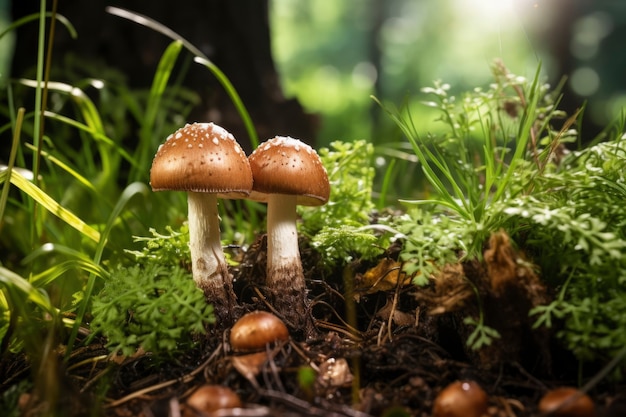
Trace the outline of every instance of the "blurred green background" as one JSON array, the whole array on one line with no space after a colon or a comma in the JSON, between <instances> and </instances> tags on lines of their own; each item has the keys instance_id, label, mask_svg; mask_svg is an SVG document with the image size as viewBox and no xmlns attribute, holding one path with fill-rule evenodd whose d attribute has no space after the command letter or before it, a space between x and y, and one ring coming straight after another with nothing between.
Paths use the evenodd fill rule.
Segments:
<instances>
[{"instance_id":1,"label":"blurred green background","mask_svg":"<svg viewBox=\"0 0 626 417\"><path fill-rule=\"evenodd\" d=\"M291 134L322 147L334 140L368 139L376 144L387 143L394 134L389 121L369 96L374 95L383 101L399 105L407 100L414 106L421 100L420 88L432 85L433 80L442 80L452 86L451 94L491 83L490 64L499 57L513 74L531 78L540 62L546 81L555 86L565 77L562 106L569 114L588 102L584 115L583 141L588 142L605 126L620 115L626 101L626 61L623 44L626 34L626 0L233 0L224 3L214 0L185 0L180 9L170 9L166 2L92 0L88 6L76 0L61 0L59 4L60 13L67 13L79 32L78 40L68 40L64 29L57 31L55 58L67 51L85 60L64 71L105 79L111 75L99 61L113 50L126 50L128 59L137 60L123 68L111 60L107 63L120 70L132 87L138 87L136 76L129 75L134 64L143 65L142 79L150 80L146 71L154 71L162 46L155 39L155 34L105 13L106 6L115 5L147 15L187 37L219 64L236 62L235 68L259 66L260 45L242 46L235 57L225 56L214 43L241 35L228 24L218 26L228 17L243 26L253 24L269 25L271 52L286 98L296 98L307 112L318 116L312 129L306 120L278 126L267 122L267 113L252 114L262 139L273 134ZM11 8L25 14L38 11L36 2L0 0L0 29L9 23ZM203 101L215 93L206 89L207 73L197 74L197 67L182 76ZM0 39L0 79L7 79L13 32ZM434 110L419 105L414 113L424 131L438 130ZM246 79L256 78L269 85L262 72L239 75L229 67L227 74L246 99ZM224 123L239 139L236 116L219 118L213 113L192 113L191 120L209 119ZM271 118L294 119L299 109L268 109ZM124 41L112 37L111 32L133 28ZM29 45L26 61L35 62L34 52ZM221 101L211 108L222 110L229 104ZM36 34L37 24L29 24L26 28ZM143 50L129 50L126 39L129 45L139 45ZM255 107L254 94L247 104ZM23 70L13 76L25 77ZM89 73L87 67L101 70ZM309 137L314 130L317 138ZM210 54L217 48L216 57Z\"/></svg>"},{"instance_id":2,"label":"blurred green background","mask_svg":"<svg viewBox=\"0 0 626 417\"><path fill-rule=\"evenodd\" d=\"M270 4L273 51L286 95L297 97L307 110L323 115L318 141L321 146L335 139L349 140L357 138L371 139L376 143L386 142L388 122L371 99L370 95L398 104L407 99L416 102L420 100L419 89L439 79L452 85L452 94L491 82L490 64L494 58L500 58L512 73L531 78L541 61L545 80L556 86L564 76L568 78L564 90L563 106L570 112L587 101L585 141L589 141L604 126L620 115L626 101L626 60L624 52L626 2L622 0L322 0L314 1L272 0ZM435 114L428 107L420 106L415 111L424 130L436 130Z\"/></svg>"}]
</instances>

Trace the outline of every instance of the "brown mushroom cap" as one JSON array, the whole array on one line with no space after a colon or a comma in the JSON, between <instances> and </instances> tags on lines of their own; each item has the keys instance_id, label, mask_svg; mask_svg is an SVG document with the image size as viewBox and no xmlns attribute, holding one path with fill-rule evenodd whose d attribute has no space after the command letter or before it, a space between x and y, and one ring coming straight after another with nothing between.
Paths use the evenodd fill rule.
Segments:
<instances>
[{"instance_id":1,"label":"brown mushroom cap","mask_svg":"<svg viewBox=\"0 0 626 417\"><path fill-rule=\"evenodd\" d=\"M267 194L274 194L297 195L297 205L317 206L325 204L328 200L330 192L330 187L327 173L317 153L308 145L296 139L289 137L278 136L261 144L248 158L254 179L253 190L251 198L260 201L267 201Z\"/></svg>"},{"instance_id":2,"label":"brown mushroom cap","mask_svg":"<svg viewBox=\"0 0 626 417\"><path fill-rule=\"evenodd\" d=\"M239 352L247 352L265 350L265 344L288 340L289 336L288 330L284 323L276 316L268 312L262 311L253 311L242 316L232 327L230 335L230 344L234 351Z\"/></svg>"},{"instance_id":3,"label":"brown mushroom cap","mask_svg":"<svg viewBox=\"0 0 626 417\"><path fill-rule=\"evenodd\" d=\"M560 387L547 392L541 399L538 406L539 411L544 414L549 414L555 417L592 417L594 414L594 404L590 397L577 389L572 387Z\"/></svg>"},{"instance_id":4,"label":"brown mushroom cap","mask_svg":"<svg viewBox=\"0 0 626 417\"><path fill-rule=\"evenodd\" d=\"M223 409L241 407L242 405L241 401L238 395L229 388L217 385L203 385L196 390L186 401L186 405L192 407L196 412L191 411L184 413L184 416L195 416L199 411L202 415Z\"/></svg>"},{"instance_id":5,"label":"brown mushroom cap","mask_svg":"<svg viewBox=\"0 0 626 417\"><path fill-rule=\"evenodd\" d=\"M486 412L488 404L488 397L480 385L473 381L455 381L443 389L437 396L434 401L432 413L433 417L480 417Z\"/></svg>"},{"instance_id":6,"label":"brown mushroom cap","mask_svg":"<svg viewBox=\"0 0 626 417\"><path fill-rule=\"evenodd\" d=\"M170 135L159 148L153 160L150 176L150 183L154 191L169 190L215 193L228 198L239 198L247 196L252 188L252 174L245 153L230 133L221 127L212 123L195 123L187 125Z\"/></svg>"}]
</instances>

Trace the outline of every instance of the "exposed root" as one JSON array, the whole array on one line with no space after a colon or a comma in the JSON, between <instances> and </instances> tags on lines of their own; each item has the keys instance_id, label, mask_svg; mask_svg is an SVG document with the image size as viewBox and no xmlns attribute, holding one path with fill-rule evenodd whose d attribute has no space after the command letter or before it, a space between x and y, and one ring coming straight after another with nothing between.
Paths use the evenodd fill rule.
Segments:
<instances>
[{"instance_id":1,"label":"exposed root","mask_svg":"<svg viewBox=\"0 0 626 417\"><path fill-rule=\"evenodd\" d=\"M549 336L547 329L533 329L529 311L535 307L550 302L547 290L536 273L532 264L518 251L512 245L508 235L502 230L490 236L488 248L484 251L484 262L473 260L462 263L444 266L438 275L433 278L431 286L417 290L414 295L418 301L428 306L430 315L450 315L456 324L461 340L465 341L475 326L464 324L464 318L469 317L476 319L483 315L485 325L496 330L500 334L500 338L476 352L468 349L467 354L483 367L493 367L505 362L520 362L548 369L550 365ZM522 357L522 352L533 352L532 357Z\"/></svg>"}]
</instances>

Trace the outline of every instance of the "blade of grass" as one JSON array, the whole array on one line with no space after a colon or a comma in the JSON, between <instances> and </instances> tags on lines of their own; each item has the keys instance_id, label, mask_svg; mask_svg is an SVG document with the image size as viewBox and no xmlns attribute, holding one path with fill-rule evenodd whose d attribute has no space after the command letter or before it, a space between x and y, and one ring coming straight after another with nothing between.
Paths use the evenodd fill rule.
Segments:
<instances>
[{"instance_id":1,"label":"blade of grass","mask_svg":"<svg viewBox=\"0 0 626 417\"><path fill-rule=\"evenodd\" d=\"M7 287L11 287L26 296L27 299L33 302L44 310L52 315L56 315L56 308L51 303L45 292L40 291L24 278L12 271L6 268L0 266L0 283Z\"/></svg>"},{"instance_id":2,"label":"blade of grass","mask_svg":"<svg viewBox=\"0 0 626 417\"><path fill-rule=\"evenodd\" d=\"M502 196L504 192L508 187L511 178L516 170L519 163L524 157L535 119L535 113L539 98L538 90L538 86L541 68L541 64L539 64L535 73L530 89L530 93L528 96L528 101L523 113L522 119L517 134L517 141L513 155L508 167L504 174L504 178L497 182L497 187L493 197L493 201L498 201Z\"/></svg>"},{"instance_id":3,"label":"blade of grass","mask_svg":"<svg viewBox=\"0 0 626 417\"><path fill-rule=\"evenodd\" d=\"M24 265L28 264L32 262L39 257L53 253L55 253L71 257L76 259L87 260L91 260L91 258L84 253L75 249L63 245L52 243L45 243L45 244L36 249L23 258L21 262Z\"/></svg>"},{"instance_id":4,"label":"blade of grass","mask_svg":"<svg viewBox=\"0 0 626 417\"><path fill-rule=\"evenodd\" d=\"M175 65L183 45L181 41L173 41L167 48L161 57L151 87L144 117L141 124L139 146L136 152L137 158L137 162L136 167L129 176L131 181L139 181L146 178L146 173L140 170L147 166L155 147L153 137L155 124L162 98Z\"/></svg>"},{"instance_id":5,"label":"blade of grass","mask_svg":"<svg viewBox=\"0 0 626 417\"><path fill-rule=\"evenodd\" d=\"M194 57L195 62L203 65L211 71L226 91L239 113L247 130L252 147L254 148L258 147L259 143L258 135L257 134L252 121L240 97L226 76L218 67L205 57L199 56Z\"/></svg>"},{"instance_id":6,"label":"blade of grass","mask_svg":"<svg viewBox=\"0 0 626 417\"><path fill-rule=\"evenodd\" d=\"M81 89L65 83L59 82L46 82L46 89L66 94L70 97L78 107L85 123L89 130L87 131L93 136L101 139L107 137L102 119L96 106L86 93ZM103 140L96 142L98 146L102 167L102 172L106 174L112 174L114 164L112 164L110 154L110 143ZM24 85L35 88L37 91L41 86L40 81L36 80L20 79L19 82ZM38 138L38 140L33 144L40 156L41 151ZM41 117L37 111L34 115L35 121ZM37 128L33 131L37 133ZM111 148L115 149L116 145Z\"/></svg>"},{"instance_id":7,"label":"blade of grass","mask_svg":"<svg viewBox=\"0 0 626 417\"><path fill-rule=\"evenodd\" d=\"M6 170L0 173L0 182L8 180L13 184L50 212L87 237L96 242L100 242L101 236L99 232L88 225L75 215L61 205L47 194L40 188L26 179L19 173L14 170L9 174Z\"/></svg>"},{"instance_id":8,"label":"blade of grass","mask_svg":"<svg viewBox=\"0 0 626 417\"><path fill-rule=\"evenodd\" d=\"M108 273L103 268L89 260L72 259L74 260L69 260L59 263L48 269L36 275L32 276L29 280L31 284L38 287L42 287L49 284L61 276L67 271L77 269L85 271L100 278L108 278Z\"/></svg>"},{"instance_id":9,"label":"blade of grass","mask_svg":"<svg viewBox=\"0 0 626 417\"><path fill-rule=\"evenodd\" d=\"M62 161L44 151L40 154L47 160L58 166L62 169L68 173L73 177L80 183L93 192L97 192L96 188L94 187L92 183L83 176L73 169L68 165ZM30 143L25 145L30 149L35 149Z\"/></svg>"},{"instance_id":10,"label":"blade of grass","mask_svg":"<svg viewBox=\"0 0 626 417\"><path fill-rule=\"evenodd\" d=\"M412 121L410 112L407 112L408 121L402 118L399 112L384 105L376 98L372 97L373 100L380 105L401 130L409 141L415 154L421 165L424 174L439 196L439 199L428 200L428 203L441 204L461 214L466 211L463 205L459 204L457 200L453 198L431 165L432 161L436 166L438 162L432 153L426 148L423 149L418 142L419 135ZM454 188L457 195L463 194L454 181L450 184ZM417 201L401 200L402 202L412 204L424 204L427 202ZM439 163L438 168L445 173L445 167Z\"/></svg>"},{"instance_id":11,"label":"blade of grass","mask_svg":"<svg viewBox=\"0 0 626 417\"><path fill-rule=\"evenodd\" d=\"M394 172L394 170L396 163L396 159L391 159L386 169L381 186L380 194L378 199L377 208L380 211L384 209L387 203L388 193Z\"/></svg>"},{"instance_id":12,"label":"blade of grass","mask_svg":"<svg viewBox=\"0 0 626 417\"><path fill-rule=\"evenodd\" d=\"M96 130L92 127L68 117L52 112L46 110L45 115L47 118L55 120L68 125L86 133L93 137L97 141L101 141L105 144L110 147L111 150L117 153L133 166L138 166L138 165L134 158L124 149L108 136ZM50 156L51 160L54 158L56 157ZM27 144L28 147L32 146Z\"/></svg>"},{"instance_id":13,"label":"blade of grass","mask_svg":"<svg viewBox=\"0 0 626 417\"><path fill-rule=\"evenodd\" d=\"M17 114L12 144L6 170L5 170L7 178L9 178L13 169L19 145L19 138L25 110L24 108L20 108ZM10 181L5 181L2 190L0 197L0 223L3 218L5 208L7 202L10 185Z\"/></svg>"},{"instance_id":14,"label":"blade of grass","mask_svg":"<svg viewBox=\"0 0 626 417\"><path fill-rule=\"evenodd\" d=\"M33 142L37 150L41 149L42 144L41 141L43 134L41 127L42 107L42 99L44 86L43 82L44 60L45 40L46 0L40 0L39 23L36 71L35 104L35 109L33 125ZM36 240L36 236L41 234L44 227L41 216L37 216L37 209L36 204L32 201L28 201L32 206L33 220L31 230L30 238L33 245ZM33 155L32 162L32 168L34 175L33 181L35 185L38 185L39 163L38 154L39 156L39 150Z\"/></svg>"},{"instance_id":15,"label":"blade of grass","mask_svg":"<svg viewBox=\"0 0 626 417\"><path fill-rule=\"evenodd\" d=\"M40 20L40 13L35 13L23 17L18 19L13 22L4 30L0 34L0 38L1 38L11 31L15 30L19 27L33 21ZM67 29L72 39L77 39L77 33L73 25L67 18L62 15L57 13L54 17L60 23ZM52 12L47 12L43 15L47 18L51 18L53 14Z\"/></svg>"}]
</instances>

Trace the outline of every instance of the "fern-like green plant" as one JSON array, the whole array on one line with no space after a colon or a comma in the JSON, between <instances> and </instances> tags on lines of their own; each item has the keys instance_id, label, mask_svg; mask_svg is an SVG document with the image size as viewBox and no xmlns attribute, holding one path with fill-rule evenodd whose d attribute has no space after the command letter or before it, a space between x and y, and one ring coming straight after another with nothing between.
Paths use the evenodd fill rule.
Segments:
<instances>
[{"instance_id":1,"label":"fern-like green plant","mask_svg":"<svg viewBox=\"0 0 626 417\"><path fill-rule=\"evenodd\" d=\"M311 238L312 246L324 255L326 264L341 264L357 256L366 259L371 259L383 251L385 243L376 232L376 227L370 226L371 216L375 207L372 198L372 189L374 177L374 171L372 163L374 149L372 144L361 140L352 142L333 141L329 148L320 149L319 154L323 164L327 168L331 189L329 203L320 207L299 207L301 217L300 232Z\"/></svg>"},{"instance_id":2,"label":"fern-like green plant","mask_svg":"<svg viewBox=\"0 0 626 417\"><path fill-rule=\"evenodd\" d=\"M207 304L202 291L197 288L189 272L177 266L167 267L153 262L143 266L119 267L112 272L102 291L93 297L91 328L95 335L100 334L106 338L108 347L112 352L131 355L141 348L159 357L170 357L174 354L194 345L197 336L205 333L208 325L214 322L211 305Z\"/></svg>"},{"instance_id":3,"label":"fern-like green plant","mask_svg":"<svg viewBox=\"0 0 626 417\"><path fill-rule=\"evenodd\" d=\"M558 295L547 305L537 306L530 311L536 326L558 327L557 336L581 361L597 361L620 354L626 341L626 215L623 207L626 196L626 117L617 122L608 142L569 153L560 144L575 140L577 133L573 126L579 113L569 118L558 110L556 94L538 81L539 71L531 81L510 74L497 64L494 72L496 81L488 90L476 89L458 98L448 95L448 86L441 82L424 91L435 99L426 105L439 108L447 131L440 136L427 136L414 126L410 115L392 111L391 115L408 138L434 192L433 198L405 203L419 207L395 218L391 226L402 234L403 246L400 256L406 273L417 273L415 283L424 285L439 265L460 260L481 259L485 240L493 232L503 229L538 268L542 279ZM476 327L467 342L474 347L488 344L495 334L484 326L482 319L468 318L465 323ZM560 118L563 126L555 130L553 123Z\"/></svg>"}]
</instances>

